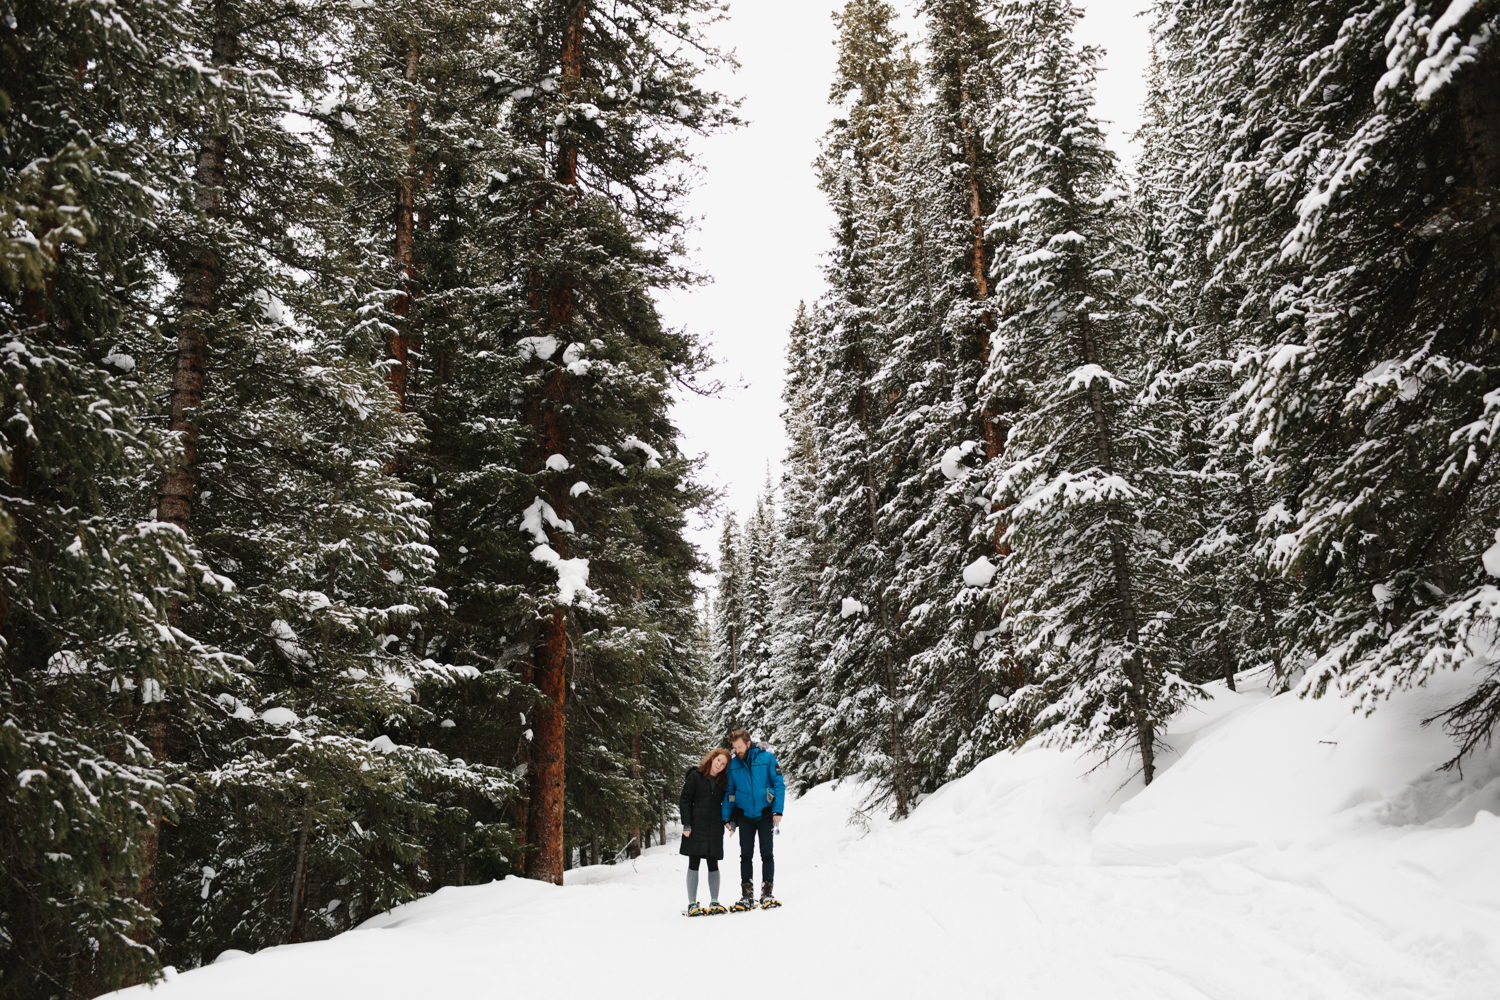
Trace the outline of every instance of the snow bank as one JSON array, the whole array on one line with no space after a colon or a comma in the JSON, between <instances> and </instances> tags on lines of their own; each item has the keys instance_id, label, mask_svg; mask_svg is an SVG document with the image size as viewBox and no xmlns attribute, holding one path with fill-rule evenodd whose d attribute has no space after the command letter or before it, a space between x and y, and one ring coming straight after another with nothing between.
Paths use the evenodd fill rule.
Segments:
<instances>
[{"instance_id":1,"label":"snow bank","mask_svg":"<svg viewBox=\"0 0 1500 1000\"><path fill-rule=\"evenodd\" d=\"M1500 966L1500 750L1466 763L1463 774L1435 770L1452 753L1446 738L1419 722L1452 701L1466 680L1447 675L1364 718L1346 701L1273 697L1253 683L1237 695L1210 684L1214 697L1183 712L1166 735L1158 779L1146 789L1124 756L1105 763L1074 750L1034 747L995 756L921 802L908 820L895 824L865 806L865 787L826 784L789 803L776 850L782 911L683 920L683 860L672 847L653 849L634 862L571 871L563 888L518 880L440 891L328 942L274 948L184 974L151 993L152 1000L297 1000L523 996L659 998L664 974L696 955L710 970L726 946L762 956L778 998L950 996L1048 1000L1489 1000Z\"/></svg>"}]
</instances>

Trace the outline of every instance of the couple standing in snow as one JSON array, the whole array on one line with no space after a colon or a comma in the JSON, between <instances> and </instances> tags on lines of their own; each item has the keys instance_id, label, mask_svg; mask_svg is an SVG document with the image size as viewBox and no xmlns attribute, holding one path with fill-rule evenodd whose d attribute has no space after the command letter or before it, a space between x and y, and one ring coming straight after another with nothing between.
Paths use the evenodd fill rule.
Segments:
<instances>
[{"instance_id":1,"label":"couple standing in snow","mask_svg":"<svg viewBox=\"0 0 1500 1000\"><path fill-rule=\"evenodd\" d=\"M727 912L718 899L720 880L717 862L724 857L724 834L739 829L741 850L741 898L728 909L739 911L754 909L753 857L757 836L759 840L762 872L762 891L758 906L769 908L781 905L773 896L774 868L773 833L781 821L786 789L779 765L771 753L754 745L749 733L742 729L729 734L732 752L721 747L712 749L697 766L688 770L679 803L683 829L680 853L690 858L687 879L690 917ZM710 904L705 907L698 903L699 868L704 858L708 860Z\"/></svg>"}]
</instances>

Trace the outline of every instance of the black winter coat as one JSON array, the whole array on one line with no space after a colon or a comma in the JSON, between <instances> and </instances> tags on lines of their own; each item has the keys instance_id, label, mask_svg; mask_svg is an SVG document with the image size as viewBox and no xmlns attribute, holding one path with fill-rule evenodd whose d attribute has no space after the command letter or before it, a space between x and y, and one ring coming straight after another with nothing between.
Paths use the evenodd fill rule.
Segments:
<instances>
[{"instance_id":1,"label":"black winter coat","mask_svg":"<svg viewBox=\"0 0 1500 1000\"><path fill-rule=\"evenodd\" d=\"M721 814L724 786L704 775L695 766L687 771L679 805L684 830L691 830L692 837L683 837L680 849L681 855L719 859L724 857L724 828Z\"/></svg>"}]
</instances>

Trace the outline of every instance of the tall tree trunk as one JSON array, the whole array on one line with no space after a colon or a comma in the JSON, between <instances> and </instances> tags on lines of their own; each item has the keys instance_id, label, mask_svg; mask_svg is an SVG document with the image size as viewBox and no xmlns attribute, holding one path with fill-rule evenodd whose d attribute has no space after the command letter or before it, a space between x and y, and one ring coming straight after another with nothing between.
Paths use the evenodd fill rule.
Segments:
<instances>
[{"instance_id":1,"label":"tall tree trunk","mask_svg":"<svg viewBox=\"0 0 1500 1000\"><path fill-rule=\"evenodd\" d=\"M155 519L172 524L189 534L198 481L197 452L199 440L199 418L206 381L207 329L223 278L222 264L212 238L204 233L188 251L187 262L180 277L180 304L176 327L178 341L170 393L168 426L177 438L182 452L161 478ZM200 141L195 172L194 206L205 220L215 220L222 208L228 145L228 135L213 134ZM163 701L148 698L152 686L142 685L142 703L136 727L155 762L165 763L169 718ZM154 913L158 910L157 881L162 816L153 814L144 838L139 900ZM217 9L212 48L213 64L220 67L233 64L239 55L239 25L228 3ZM168 606L168 621L176 628L181 618L181 604L174 599Z\"/></svg>"},{"instance_id":2,"label":"tall tree trunk","mask_svg":"<svg viewBox=\"0 0 1500 1000\"><path fill-rule=\"evenodd\" d=\"M528 815L526 875L561 885L564 818L565 750L565 705L568 644L566 609L558 606L544 616L541 644L533 651L536 681L543 697L536 710L533 745L532 794ZM546 376L541 401L534 414L539 435L538 471L545 469L548 456L566 453L569 444L568 401L565 369L555 368ZM563 99L570 100L581 82L586 5L584 0L574 0L564 33L560 56ZM570 274L533 276L533 288L545 287L545 326L550 330L565 330L571 321L575 302L575 281ZM569 204L577 202L578 147L566 127L561 129L554 170L556 185L569 189ZM561 473L554 471L549 474L548 496L559 519L567 519L569 494ZM565 558L565 547L559 539L554 547Z\"/></svg>"},{"instance_id":3,"label":"tall tree trunk","mask_svg":"<svg viewBox=\"0 0 1500 1000\"><path fill-rule=\"evenodd\" d=\"M740 707L739 672L737 658L737 627L732 622L729 627L729 640L731 660L731 679L732 695L735 706L732 728L739 728L741 724Z\"/></svg>"},{"instance_id":4,"label":"tall tree trunk","mask_svg":"<svg viewBox=\"0 0 1500 1000\"><path fill-rule=\"evenodd\" d=\"M199 440L198 418L206 382L206 330L223 279L222 264L212 239L205 235L189 250L187 262L180 279L180 308L177 324L178 343L169 402L169 428L179 438L182 455L162 477L156 518L189 532L197 484L196 452ZM199 147L195 175L195 208L207 221L216 218L222 209L228 144L227 134L205 136ZM219 8L212 45L214 66L228 66L237 59L239 50L238 23L226 3Z\"/></svg>"},{"instance_id":5,"label":"tall tree trunk","mask_svg":"<svg viewBox=\"0 0 1500 1000\"><path fill-rule=\"evenodd\" d=\"M1132 650L1124 666L1129 686L1127 697L1142 763L1145 784L1149 785L1154 777L1155 728L1149 711L1132 572L1125 535L1125 525L1111 502L1105 505L1105 528L1109 539L1116 600L1120 608L1121 622ZM1106 475L1113 475L1112 426L1100 382L1096 378L1087 390L1094 429L1096 460ZM1084 313L1081 320L1084 364L1099 364L1099 358L1092 320Z\"/></svg>"},{"instance_id":6,"label":"tall tree trunk","mask_svg":"<svg viewBox=\"0 0 1500 1000\"><path fill-rule=\"evenodd\" d=\"M638 784L641 782L643 774L641 760L641 738L639 734L632 737L632 754L633 758L632 773L633 780ZM634 841L629 853L632 858L639 857L646 844L644 837L647 833L638 824L634 837Z\"/></svg>"},{"instance_id":7,"label":"tall tree trunk","mask_svg":"<svg viewBox=\"0 0 1500 1000\"><path fill-rule=\"evenodd\" d=\"M415 192L417 184L416 141L420 119L420 106L413 96L407 104L409 136L406 169L399 186L396 211L395 254L401 287L392 304L392 310L397 318L387 339L387 354L391 364L388 371L388 384L396 398L398 411L405 412L410 368L410 354L412 347L409 324L411 306L415 236ZM414 44L408 52L404 76L408 84L416 85L420 51Z\"/></svg>"},{"instance_id":8,"label":"tall tree trunk","mask_svg":"<svg viewBox=\"0 0 1500 1000\"><path fill-rule=\"evenodd\" d=\"M305 895L306 863L309 832L305 816L305 801L304 803L304 821L299 832L297 853L293 876L291 899L291 907L287 943L298 943L303 939L305 926Z\"/></svg>"},{"instance_id":9,"label":"tall tree trunk","mask_svg":"<svg viewBox=\"0 0 1500 1000\"><path fill-rule=\"evenodd\" d=\"M1500 211L1496 208L1500 200L1500 45L1492 41L1482 59L1461 74L1456 82L1459 115L1479 197L1489 208L1486 221L1488 247L1491 259L1490 320L1494 323L1500 310Z\"/></svg>"},{"instance_id":10,"label":"tall tree trunk","mask_svg":"<svg viewBox=\"0 0 1500 1000\"><path fill-rule=\"evenodd\" d=\"M527 877L559 884L563 881L563 836L565 773L565 720L567 635L565 609L556 608L544 619L542 640L534 651L537 683L543 697L534 709L531 775L531 796L528 810L526 870Z\"/></svg>"},{"instance_id":11,"label":"tall tree trunk","mask_svg":"<svg viewBox=\"0 0 1500 1000\"><path fill-rule=\"evenodd\" d=\"M880 579L872 581L880 626L881 655L887 698L890 704L888 715L888 751L891 757L891 789L896 801L895 817L904 818L908 815L910 794L904 745L900 685L890 646L891 629L884 587ZM874 418L870 411L867 383L870 364L864 350L860 329L856 324L854 331L857 363L860 379L858 402L858 416L865 443L864 477L867 497L867 511L872 542L878 550L881 531L876 500L876 489L871 449L874 438L872 431Z\"/></svg>"},{"instance_id":12,"label":"tall tree trunk","mask_svg":"<svg viewBox=\"0 0 1500 1000\"><path fill-rule=\"evenodd\" d=\"M992 354L992 336L996 327L996 317L990 305L991 289L988 275L991 252L985 237L985 223L988 212L981 183L981 140L970 118L971 95L970 80L971 69L960 54L956 67L958 98L957 118L964 158L967 165L966 190L970 234L969 263L974 285L974 299L981 304L977 345L982 377L989 367ZM1003 446L1000 436L997 408L992 400L987 400L980 408L981 431L988 460L998 457ZM954 28L961 49L965 26L960 23Z\"/></svg>"}]
</instances>

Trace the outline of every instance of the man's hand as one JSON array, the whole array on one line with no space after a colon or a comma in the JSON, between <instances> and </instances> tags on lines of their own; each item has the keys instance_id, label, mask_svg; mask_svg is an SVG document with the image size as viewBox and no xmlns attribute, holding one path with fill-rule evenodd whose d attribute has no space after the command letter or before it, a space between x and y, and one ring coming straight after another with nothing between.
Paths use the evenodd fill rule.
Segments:
<instances>
[{"instance_id":1,"label":"man's hand","mask_svg":"<svg viewBox=\"0 0 1500 1000\"><path fill-rule=\"evenodd\" d=\"M782 820L781 814L773 814L773 823L778 826Z\"/></svg>"},{"instance_id":2,"label":"man's hand","mask_svg":"<svg viewBox=\"0 0 1500 1000\"><path fill-rule=\"evenodd\" d=\"M725 831L733 833L733 825L727 821L725 824Z\"/></svg>"}]
</instances>

